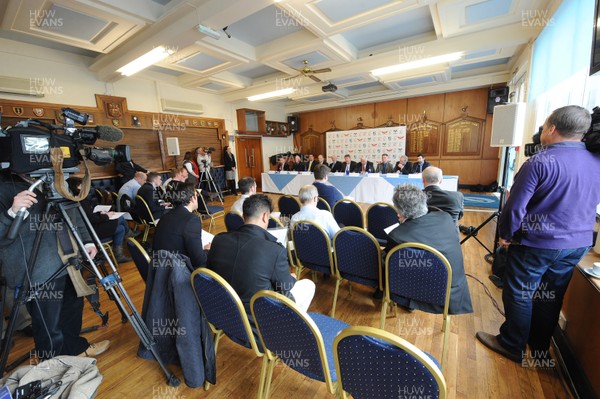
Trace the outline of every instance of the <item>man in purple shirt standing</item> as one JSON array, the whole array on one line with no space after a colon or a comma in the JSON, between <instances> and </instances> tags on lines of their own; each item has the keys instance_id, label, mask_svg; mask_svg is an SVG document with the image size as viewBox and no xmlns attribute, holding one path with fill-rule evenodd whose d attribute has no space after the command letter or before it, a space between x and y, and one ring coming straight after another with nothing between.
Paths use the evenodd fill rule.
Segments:
<instances>
[{"instance_id":1,"label":"man in purple shirt standing","mask_svg":"<svg viewBox=\"0 0 600 399\"><path fill-rule=\"evenodd\" d=\"M485 346L515 362L523 362L525 357L550 360L549 347L552 334L557 324L564 296L575 266L591 246L596 206L600 201L600 155L589 152L581 141L583 134L589 130L591 123L590 113L580 106L567 106L555 110L545 121L540 138L544 149L524 163L517 174L506 205L501 214L498 227L501 245L508 247L508 263L504 278L503 299L506 321L501 325L499 336L480 331L475 335ZM531 351L528 356L525 351L527 343Z\"/></svg>"}]
</instances>

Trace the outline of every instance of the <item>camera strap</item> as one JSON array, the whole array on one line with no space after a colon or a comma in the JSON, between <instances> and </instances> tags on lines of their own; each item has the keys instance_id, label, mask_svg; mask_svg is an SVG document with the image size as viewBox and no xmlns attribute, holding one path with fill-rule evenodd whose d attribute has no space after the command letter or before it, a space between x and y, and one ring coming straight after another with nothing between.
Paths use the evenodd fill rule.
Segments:
<instances>
[{"instance_id":1,"label":"camera strap","mask_svg":"<svg viewBox=\"0 0 600 399\"><path fill-rule=\"evenodd\" d=\"M81 154L83 161L85 172L84 176L82 180L80 195L74 196L67 187L63 171L63 167L64 153L60 148L54 147L51 150L51 156L55 178L54 184L56 190L62 197L72 201L78 202L87 197L91 187L91 174L85 158L83 150L81 150Z\"/></svg>"},{"instance_id":2,"label":"camera strap","mask_svg":"<svg viewBox=\"0 0 600 399\"><path fill-rule=\"evenodd\" d=\"M68 264L67 269L68 274L76 291L78 297L84 297L92 294L96 291L90 286L86 282L83 278L79 269L74 266L74 260L78 258L79 250L71 232L64 228L57 230L58 253L63 263L64 264Z\"/></svg>"}]
</instances>

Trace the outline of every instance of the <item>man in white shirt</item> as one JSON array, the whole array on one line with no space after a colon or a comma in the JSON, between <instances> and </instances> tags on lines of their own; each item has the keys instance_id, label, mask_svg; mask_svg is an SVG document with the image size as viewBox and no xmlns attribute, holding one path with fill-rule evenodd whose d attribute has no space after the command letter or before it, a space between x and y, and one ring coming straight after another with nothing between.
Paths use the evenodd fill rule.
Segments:
<instances>
[{"instance_id":1,"label":"man in white shirt","mask_svg":"<svg viewBox=\"0 0 600 399\"><path fill-rule=\"evenodd\" d=\"M120 204L121 197L125 194L130 198L133 203L131 205L135 204L135 200L137 192L143 183L144 184L146 181L147 177L146 173L142 172L136 172L133 179L128 181L119 189L118 196L118 203Z\"/></svg>"},{"instance_id":2,"label":"man in white shirt","mask_svg":"<svg viewBox=\"0 0 600 399\"><path fill-rule=\"evenodd\" d=\"M300 189L299 198L302 205L301 210L292 216L291 221L291 227L295 223L302 220L308 220L314 222L326 232L331 240L340 229L331 212L317 208L318 196L317 188L313 185L305 185Z\"/></svg>"},{"instance_id":3,"label":"man in white shirt","mask_svg":"<svg viewBox=\"0 0 600 399\"><path fill-rule=\"evenodd\" d=\"M243 215L243 204L245 200L252 195L256 193L257 185L255 179L252 177L243 177L238 183L240 191L242 194L240 198L232 205L231 211L237 212L241 215Z\"/></svg>"}]
</instances>

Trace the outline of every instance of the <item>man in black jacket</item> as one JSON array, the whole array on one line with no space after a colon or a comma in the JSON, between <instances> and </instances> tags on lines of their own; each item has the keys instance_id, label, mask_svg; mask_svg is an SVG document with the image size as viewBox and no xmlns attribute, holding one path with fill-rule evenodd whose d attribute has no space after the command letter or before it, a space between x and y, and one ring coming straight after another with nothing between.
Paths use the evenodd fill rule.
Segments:
<instances>
[{"instance_id":1,"label":"man in black jacket","mask_svg":"<svg viewBox=\"0 0 600 399\"><path fill-rule=\"evenodd\" d=\"M354 171L356 167L356 162L351 160L351 158L349 154L345 154L347 155L344 155L344 163L341 167L339 171L344 172L347 174L350 173L354 173Z\"/></svg>"},{"instance_id":2,"label":"man in black jacket","mask_svg":"<svg viewBox=\"0 0 600 399\"><path fill-rule=\"evenodd\" d=\"M226 280L239 295L246 310L251 318L250 301L253 295L260 290L272 290L291 298L305 311L308 307L314 295L315 287L314 283L307 279L296 281L295 275L291 274L289 270L289 263L286 249L267 231L270 215L273 208L271 199L263 194L255 194L246 199L243 204L243 215L245 223L235 231L219 234L214 238L208 257L207 265Z\"/></svg>"},{"instance_id":3,"label":"man in black jacket","mask_svg":"<svg viewBox=\"0 0 600 399\"><path fill-rule=\"evenodd\" d=\"M343 171L343 164L339 161L337 160L337 156L333 155L330 156L332 162L331 163L329 166L331 170L332 173L341 172Z\"/></svg>"},{"instance_id":4,"label":"man in black jacket","mask_svg":"<svg viewBox=\"0 0 600 399\"><path fill-rule=\"evenodd\" d=\"M363 174L368 173L373 173L375 170L372 162L368 161L366 157L362 156L360 161L356 166L354 172Z\"/></svg>"},{"instance_id":5,"label":"man in black jacket","mask_svg":"<svg viewBox=\"0 0 600 399\"><path fill-rule=\"evenodd\" d=\"M412 173L413 167L413 163L409 161L408 162L408 157L405 155L401 155L399 161L397 162L393 172L397 172L404 175L408 175L408 174Z\"/></svg>"},{"instance_id":6,"label":"man in black jacket","mask_svg":"<svg viewBox=\"0 0 600 399\"><path fill-rule=\"evenodd\" d=\"M421 153L420 153L417 158L417 162L414 163L412 173L422 173L426 168L430 166L430 163L425 160L425 155Z\"/></svg>"},{"instance_id":7,"label":"man in black jacket","mask_svg":"<svg viewBox=\"0 0 600 399\"><path fill-rule=\"evenodd\" d=\"M438 208L450 215L456 224L462 218L464 210L464 197L462 193L457 191L449 191L441 189L439 185L442 183L443 173L441 169L433 166L431 166L423 171L422 178L424 186L424 191L427 196L427 205Z\"/></svg>"},{"instance_id":8,"label":"man in black jacket","mask_svg":"<svg viewBox=\"0 0 600 399\"><path fill-rule=\"evenodd\" d=\"M141 196L148 206L155 220L160 219L166 211L165 208L170 204L163 201L164 193L161 188L162 178L160 174L152 172L147 175L147 182L141 186L137 193L137 195ZM148 212L143 207L141 202L137 201L135 205L138 215L144 215Z\"/></svg>"},{"instance_id":9,"label":"man in black jacket","mask_svg":"<svg viewBox=\"0 0 600 399\"><path fill-rule=\"evenodd\" d=\"M120 181L121 185L125 184L129 180L133 179L136 172L141 172L148 173L148 170L132 161L127 162L123 161L124 162L118 162L115 166L115 170L120 177Z\"/></svg>"},{"instance_id":10,"label":"man in black jacket","mask_svg":"<svg viewBox=\"0 0 600 399\"><path fill-rule=\"evenodd\" d=\"M206 250L210 249L210 244L202 245L202 226L200 218L192 212L198 209L198 201L197 192L192 183L184 183L179 186L177 191L173 192L173 202L178 205L171 211L164 215L157 226L153 241L153 251L164 250L188 256L194 268L205 267L207 258L207 254Z\"/></svg>"}]
</instances>

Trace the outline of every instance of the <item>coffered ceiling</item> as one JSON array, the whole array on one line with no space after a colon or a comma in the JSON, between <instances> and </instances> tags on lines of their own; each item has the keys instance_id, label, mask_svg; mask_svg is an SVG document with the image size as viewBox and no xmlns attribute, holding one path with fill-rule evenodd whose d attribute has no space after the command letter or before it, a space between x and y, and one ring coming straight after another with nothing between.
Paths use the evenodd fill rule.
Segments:
<instances>
[{"instance_id":1,"label":"coffered ceiling","mask_svg":"<svg viewBox=\"0 0 600 399\"><path fill-rule=\"evenodd\" d=\"M101 80L110 82L125 78L116 70L156 47L163 46L173 52L170 56L148 69L177 79L180 86L223 96L228 101L237 101L254 95L290 88L295 90L290 94L266 101L283 101L288 112L488 86L508 81L517 57L549 20L550 10L558 5L552 0L321 0L106 0L0 0L1 23L0 37L90 56L89 68ZM460 53L458 60L377 76L372 73L374 69L450 54ZM322 69L327 71L313 74L320 82L300 73L306 62L311 71ZM198 31L199 24L218 32L219 40ZM333 92L323 92L322 87L332 82L338 89Z\"/></svg>"}]
</instances>

